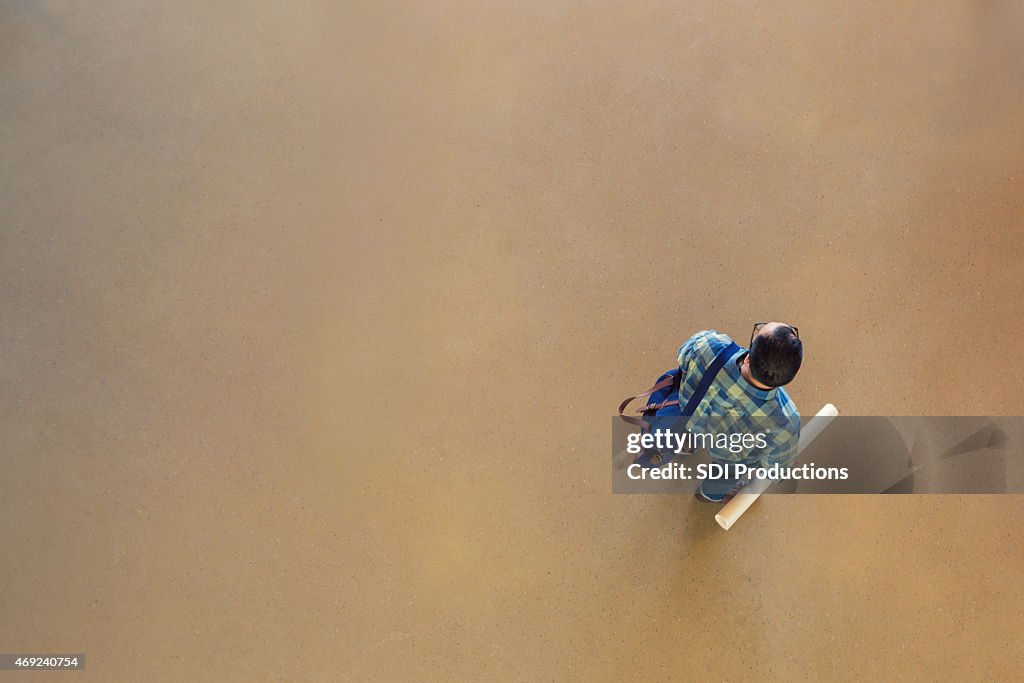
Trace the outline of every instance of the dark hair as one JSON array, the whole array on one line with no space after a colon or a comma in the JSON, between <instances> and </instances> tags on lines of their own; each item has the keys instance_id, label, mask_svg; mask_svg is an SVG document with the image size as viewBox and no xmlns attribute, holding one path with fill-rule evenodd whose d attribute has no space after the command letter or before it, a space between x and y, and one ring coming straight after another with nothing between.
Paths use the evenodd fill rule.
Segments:
<instances>
[{"instance_id":1,"label":"dark hair","mask_svg":"<svg viewBox=\"0 0 1024 683\"><path fill-rule=\"evenodd\" d=\"M803 352L802 343L792 328L787 325L779 325L769 334L755 336L752 342L749 355L750 361L750 372L754 379L767 386L775 387L787 384L795 377L801 365Z\"/></svg>"}]
</instances>

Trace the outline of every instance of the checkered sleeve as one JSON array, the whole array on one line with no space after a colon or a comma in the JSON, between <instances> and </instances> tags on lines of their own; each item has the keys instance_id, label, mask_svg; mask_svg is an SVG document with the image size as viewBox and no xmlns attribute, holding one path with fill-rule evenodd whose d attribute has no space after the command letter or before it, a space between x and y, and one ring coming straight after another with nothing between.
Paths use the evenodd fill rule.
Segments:
<instances>
[{"instance_id":1,"label":"checkered sleeve","mask_svg":"<svg viewBox=\"0 0 1024 683\"><path fill-rule=\"evenodd\" d=\"M692 369L696 356L695 351L695 347L699 333L686 340L680 348L677 354L677 365L681 368L684 377L688 376L688 372Z\"/></svg>"},{"instance_id":2,"label":"checkered sleeve","mask_svg":"<svg viewBox=\"0 0 1024 683\"><path fill-rule=\"evenodd\" d=\"M777 430L773 430L772 437L769 441L768 448L760 453L760 466L769 467L777 463L782 466L789 466L796 457L799 438L799 417L796 417L796 426L782 426ZM793 422L793 418L784 418L786 422Z\"/></svg>"},{"instance_id":3,"label":"checkered sleeve","mask_svg":"<svg viewBox=\"0 0 1024 683\"><path fill-rule=\"evenodd\" d=\"M713 360L718 347L729 344L728 338L712 330L704 330L695 334L685 341L677 353L677 363L684 373L684 376L690 376L688 371L697 370L697 377Z\"/></svg>"}]
</instances>

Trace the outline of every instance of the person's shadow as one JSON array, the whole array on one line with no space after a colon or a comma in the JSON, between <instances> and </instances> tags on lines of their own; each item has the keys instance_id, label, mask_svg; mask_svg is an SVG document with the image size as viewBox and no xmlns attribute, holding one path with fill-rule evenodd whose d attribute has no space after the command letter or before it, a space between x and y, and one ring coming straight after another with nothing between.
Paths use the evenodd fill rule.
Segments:
<instances>
[{"instance_id":1,"label":"person's shadow","mask_svg":"<svg viewBox=\"0 0 1024 683\"><path fill-rule=\"evenodd\" d=\"M847 468L848 478L844 480L827 479L788 480L769 488L769 494L812 493L904 494L909 493L1002 493L1010 489L1005 451L1007 442L1006 432L998 422L1003 418L969 417L897 417L847 416L837 418L801 453L794 466L813 463L816 468Z\"/></svg>"}]
</instances>

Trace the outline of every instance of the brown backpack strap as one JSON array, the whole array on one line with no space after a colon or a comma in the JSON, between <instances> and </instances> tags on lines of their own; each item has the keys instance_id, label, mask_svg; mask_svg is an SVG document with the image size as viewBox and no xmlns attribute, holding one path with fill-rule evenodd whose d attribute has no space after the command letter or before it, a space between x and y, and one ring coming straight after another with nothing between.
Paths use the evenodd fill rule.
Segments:
<instances>
[{"instance_id":1,"label":"brown backpack strap","mask_svg":"<svg viewBox=\"0 0 1024 683\"><path fill-rule=\"evenodd\" d=\"M646 406L636 409L636 413L644 413L651 410L657 411L663 408L675 405L679 405L679 400L667 400L660 403L655 404Z\"/></svg>"},{"instance_id":2,"label":"brown backpack strap","mask_svg":"<svg viewBox=\"0 0 1024 683\"><path fill-rule=\"evenodd\" d=\"M625 410L629 403L638 398L644 398L664 388L671 386L675 378L670 375L657 383L649 389L639 394L626 398L620 405L618 409L618 413L621 418L628 423L636 425L646 429L650 424L640 418L630 417L624 415ZM640 413L646 412L646 408L636 411Z\"/></svg>"}]
</instances>

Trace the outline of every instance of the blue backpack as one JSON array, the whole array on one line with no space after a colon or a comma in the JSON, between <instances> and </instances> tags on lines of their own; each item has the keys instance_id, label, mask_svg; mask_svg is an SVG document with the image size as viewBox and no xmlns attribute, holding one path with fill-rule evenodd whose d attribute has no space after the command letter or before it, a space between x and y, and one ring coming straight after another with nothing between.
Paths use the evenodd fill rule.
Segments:
<instances>
[{"instance_id":1,"label":"blue backpack","mask_svg":"<svg viewBox=\"0 0 1024 683\"><path fill-rule=\"evenodd\" d=\"M741 349L734 341L719 352L712 363L705 371L693 393L684 407L680 407L679 394L682 378L682 370L677 367L661 375L653 386L645 392L627 398L619 405L618 414L626 422L640 427L642 433L668 429L680 433L686 430L687 424L706 394L709 387L727 360ZM635 463L647 468L658 467L671 461L675 456L674 451L668 450L646 449L634 458ZM649 397L645 406L635 411L644 417L631 417L624 414L627 405L635 399Z\"/></svg>"}]
</instances>

